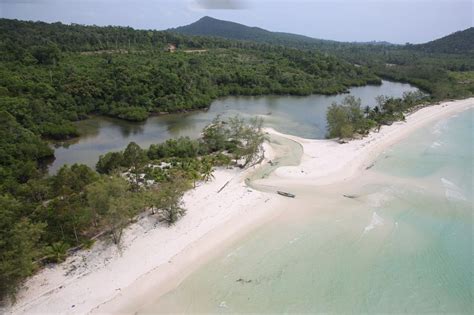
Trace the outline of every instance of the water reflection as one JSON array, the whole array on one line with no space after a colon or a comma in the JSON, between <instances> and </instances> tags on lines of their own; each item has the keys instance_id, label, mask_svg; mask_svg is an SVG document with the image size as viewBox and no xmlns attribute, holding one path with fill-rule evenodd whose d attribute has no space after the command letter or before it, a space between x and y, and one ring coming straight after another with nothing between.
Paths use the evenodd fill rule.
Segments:
<instances>
[{"instance_id":1,"label":"water reflection","mask_svg":"<svg viewBox=\"0 0 474 315\"><path fill-rule=\"evenodd\" d=\"M152 144L181 136L198 137L202 129L218 115L225 118L237 115L247 118L258 116L263 118L265 126L274 128L279 131L313 139L324 138L326 131L326 110L332 103L341 101L346 95L342 94L330 96L321 95L299 96L246 96L222 98L213 102L208 110L162 116L152 116L146 122L136 123L105 117L96 117L76 123L82 137L62 143L55 151L56 159L49 168L51 174L65 164L82 163L93 167L100 156L110 151L123 150L129 142L133 141L145 148ZM350 88L350 95L361 98L363 106L375 106L375 96L384 95L399 97L405 92L417 89L407 84L384 81L382 85Z\"/></svg>"}]
</instances>

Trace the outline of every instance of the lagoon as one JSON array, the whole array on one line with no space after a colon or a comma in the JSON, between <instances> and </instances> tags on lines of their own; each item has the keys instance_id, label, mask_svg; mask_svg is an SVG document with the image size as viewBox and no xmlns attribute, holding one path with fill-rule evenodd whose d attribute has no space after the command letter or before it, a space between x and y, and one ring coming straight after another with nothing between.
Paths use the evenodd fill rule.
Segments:
<instances>
[{"instance_id":1,"label":"lagoon","mask_svg":"<svg viewBox=\"0 0 474 315\"><path fill-rule=\"evenodd\" d=\"M194 138L198 137L202 129L207 125L217 116L227 117L238 115L245 117L259 116L263 118L265 127L271 127L278 131L307 138L316 139L324 138L326 131L326 110L332 103L341 101L347 94L341 94L328 96L324 95L296 96L249 96L227 97L214 101L208 110L185 113L151 117L144 122L136 123L112 118L96 116L77 123L78 129L82 136L67 142L55 145L55 159L49 168L49 173L54 173L62 166L66 164L82 163L94 167L100 156L108 152L122 150L132 141L145 148L152 144L162 142L168 139L183 136ZM409 84L386 81L382 81L382 85L374 86L353 87L349 90L350 94L361 99L363 106L375 106L375 96L382 95L400 97L406 92L418 90Z\"/></svg>"}]
</instances>

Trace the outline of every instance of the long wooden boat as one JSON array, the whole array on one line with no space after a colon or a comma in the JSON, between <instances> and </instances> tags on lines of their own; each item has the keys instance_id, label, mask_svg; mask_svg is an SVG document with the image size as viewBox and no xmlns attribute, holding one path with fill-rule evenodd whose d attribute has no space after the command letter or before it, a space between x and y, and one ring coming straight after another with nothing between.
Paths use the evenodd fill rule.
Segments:
<instances>
[{"instance_id":1,"label":"long wooden boat","mask_svg":"<svg viewBox=\"0 0 474 315\"><path fill-rule=\"evenodd\" d=\"M281 191L277 191L278 194L283 196L291 198L295 198L295 195L290 193Z\"/></svg>"},{"instance_id":2,"label":"long wooden boat","mask_svg":"<svg viewBox=\"0 0 474 315\"><path fill-rule=\"evenodd\" d=\"M344 197L351 199L356 199L357 197L358 196L354 195L343 194Z\"/></svg>"}]
</instances>

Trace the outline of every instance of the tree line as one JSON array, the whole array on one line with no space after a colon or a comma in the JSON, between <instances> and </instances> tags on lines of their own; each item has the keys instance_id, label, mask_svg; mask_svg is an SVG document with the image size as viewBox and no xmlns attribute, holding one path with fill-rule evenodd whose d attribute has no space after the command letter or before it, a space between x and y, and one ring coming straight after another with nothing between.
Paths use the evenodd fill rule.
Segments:
<instances>
[{"instance_id":1,"label":"tree line","mask_svg":"<svg viewBox=\"0 0 474 315\"><path fill-rule=\"evenodd\" d=\"M376 128L380 129L381 125L389 125L396 121L400 121L405 119L404 114L415 107L425 103L429 101L429 97L420 91L415 92L405 92L402 98L398 98L382 96L376 98L376 105L372 108L368 106L362 107L360 99L353 96L347 96L344 100L339 103L335 102L329 107L326 114L328 130L327 137L331 138L350 139L358 135L361 136L367 135L372 129Z\"/></svg>"},{"instance_id":2,"label":"tree line","mask_svg":"<svg viewBox=\"0 0 474 315\"><path fill-rule=\"evenodd\" d=\"M203 37L195 37L156 31L141 31L130 28L53 24L0 19L0 108L9 112L25 127L46 138L61 139L77 136L77 132L70 122L85 118L90 114L102 114L135 121L145 120L151 113L175 112L207 107L214 98L230 95L286 94L307 95L311 93L333 94L346 90L349 86L381 83L380 79L365 68L358 68L338 58L315 52L309 52L255 43ZM192 54L184 52L184 48L207 48L206 53ZM178 45L177 53L165 52L164 47L170 43Z\"/></svg>"}]
</instances>

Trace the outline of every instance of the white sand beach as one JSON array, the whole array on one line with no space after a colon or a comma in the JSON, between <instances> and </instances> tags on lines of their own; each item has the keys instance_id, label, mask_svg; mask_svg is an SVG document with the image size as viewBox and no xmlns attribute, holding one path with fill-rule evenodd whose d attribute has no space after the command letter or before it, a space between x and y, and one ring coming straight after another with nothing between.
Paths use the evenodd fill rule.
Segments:
<instances>
[{"instance_id":1,"label":"white sand beach","mask_svg":"<svg viewBox=\"0 0 474 315\"><path fill-rule=\"evenodd\" d=\"M243 171L232 169L219 169L214 172L215 178L210 182L201 184L184 196L184 205L188 213L172 227L156 223L156 217L145 216L125 230L123 246L121 250L105 241L100 241L89 250L79 251L62 264L46 267L28 280L19 294L15 305L7 309L7 313L17 314L32 313L62 313L66 314L103 313L132 313L146 300L152 289L154 298L177 286L184 278L206 261L223 246L237 239L283 211L292 200L270 192L261 192L246 186L245 181L259 166ZM312 140L281 134L268 128L269 133L293 140L303 146L303 156L298 166L280 166L269 177L256 181L278 187L297 185L327 185L349 180L371 165L379 154L414 131L431 122L474 107L474 98L462 100L447 102L423 108L407 117L406 121L382 127L379 132L373 132L364 139L343 144L330 140ZM282 153L265 143L265 165Z\"/></svg>"},{"instance_id":2,"label":"white sand beach","mask_svg":"<svg viewBox=\"0 0 474 315\"><path fill-rule=\"evenodd\" d=\"M305 139L289 135L283 135L273 130L268 131L274 134L279 134L300 143L304 149L304 154L299 166L280 167L274 173L275 185L278 177L285 180L296 179L300 184L321 185L326 185L350 180L362 170L371 166L377 156L389 147L406 137L416 130L433 121L438 120L474 107L474 98L464 99L425 107L407 116L405 122L397 122L389 126L383 126L379 132L372 132L366 137L360 140L353 140L344 144L331 140L317 140Z\"/></svg>"},{"instance_id":3,"label":"white sand beach","mask_svg":"<svg viewBox=\"0 0 474 315\"><path fill-rule=\"evenodd\" d=\"M267 217L265 210L274 208L276 204L276 197L247 188L244 182L245 177L252 169L241 171L237 169L219 169L214 172L214 179L207 183L199 183L197 187L185 194L183 202L188 213L171 227L157 222L156 216L147 215L126 229L121 250L106 240L97 242L91 250L82 250L68 258L64 263L46 267L27 281L17 298L17 303L7 311L11 313L61 313L82 314L87 313L99 305L120 295L121 291L135 282L147 279L149 273L160 267L175 268L174 257L186 250L192 260L197 254L192 252L192 245L205 235L229 221L238 222L220 233L211 245L217 246L221 239L226 239L245 225L251 224L260 217ZM272 157L269 146L265 145L267 156ZM169 270L159 274L169 275ZM246 217L253 220L242 221ZM218 192L223 187L222 191Z\"/></svg>"}]
</instances>

